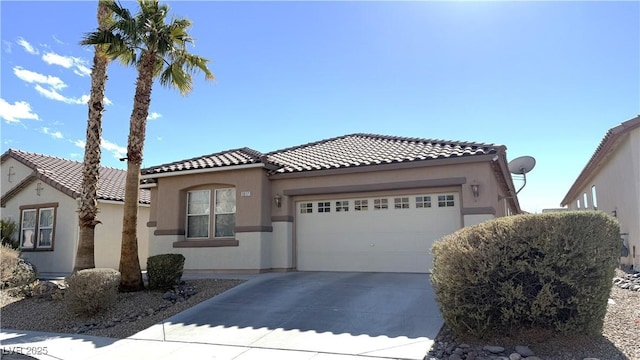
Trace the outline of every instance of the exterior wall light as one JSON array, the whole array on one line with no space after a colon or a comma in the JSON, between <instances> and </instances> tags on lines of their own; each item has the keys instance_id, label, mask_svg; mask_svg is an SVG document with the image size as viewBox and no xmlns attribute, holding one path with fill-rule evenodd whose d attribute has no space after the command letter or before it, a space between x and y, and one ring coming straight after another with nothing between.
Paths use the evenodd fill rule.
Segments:
<instances>
[{"instance_id":1,"label":"exterior wall light","mask_svg":"<svg viewBox=\"0 0 640 360\"><path fill-rule=\"evenodd\" d=\"M277 207L280 208L282 204L282 199L281 195L277 193L274 197L274 200Z\"/></svg>"},{"instance_id":2,"label":"exterior wall light","mask_svg":"<svg viewBox=\"0 0 640 360\"><path fill-rule=\"evenodd\" d=\"M480 185L478 183L474 181L474 182L470 184L471 190L474 198L477 199L479 196L479 189Z\"/></svg>"}]
</instances>

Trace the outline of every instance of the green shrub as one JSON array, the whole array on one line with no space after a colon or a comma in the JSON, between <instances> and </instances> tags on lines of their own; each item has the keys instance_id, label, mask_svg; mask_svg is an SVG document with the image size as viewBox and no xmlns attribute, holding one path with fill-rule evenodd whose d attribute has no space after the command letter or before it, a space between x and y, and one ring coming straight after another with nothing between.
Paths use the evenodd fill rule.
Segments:
<instances>
[{"instance_id":1,"label":"green shrub","mask_svg":"<svg viewBox=\"0 0 640 360\"><path fill-rule=\"evenodd\" d=\"M178 283L182 276L185 258L182 254L162 254L149 257L147 261L147 273L149 288L153 290L156 289L165 290L172 289L174 285Z\"/></svg>"},{"instance_id":2,"label":"green shrub","mask_svg":"<svg viewBox=\"0 0 640 360\"><path fill-rule=\"evenodd\" d=\"M0 230L1 244L6 245L14 249L18 249L19 245L18 240L13 236L17 231L17 225L15 221L10 220L6 219L2 219L0 222Z\"/></svg>"},{"instance_id":3,"label":"green shrub","mask_svg":"<svg viewBox=\"0 0 640 360\"><path fill-rule=\"evenodd\" d=\"M87 316L97 314L107 309L116 303L120 278L120 273L113 269L102 268L81 270L71 275L67 280L67 288L64 297L64 301L68 310L74 314Z\"/></svg>"},{"instance_id":4,"label":"green shrub","mask_svg":"<svg viewBox=\"0 0 640 360\"><path fill-rule=\"evenodd\" d=\"M1 279L0 288L24 288L28 292L24 294L27 295L31 285L38 279L38 273L35 265L20 257L20 251L13 248L7 245L0 245L0 275Z\"/></svg>"},{"instance_id":5,"label":"green shrub","mask_svg":"<svg viewBox=\"0 0 640 360\"><path fill-rule=\"evenodd\" d=\"M536 328L565 333L597 334L601 331L614 272L620 252L619 226L616 220L603 212L581 211L504 217L462 229L436 242L433 247L434 263L431 278L439 305L445 321L450 328L459 333L468 332L476 336L499 335L518 329Z\"/></svg>"}]
</instances>

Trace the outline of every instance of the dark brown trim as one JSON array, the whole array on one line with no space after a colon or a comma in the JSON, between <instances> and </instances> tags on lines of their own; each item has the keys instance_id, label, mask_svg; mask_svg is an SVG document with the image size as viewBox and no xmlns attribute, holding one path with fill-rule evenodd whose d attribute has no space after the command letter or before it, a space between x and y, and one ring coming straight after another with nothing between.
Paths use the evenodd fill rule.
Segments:
<instances>
[{"instance_id":1,"label":"dark brown trim","mask_svg":"<svg viewBox=\"0 0 640 360\"><path fill-rule=\"evenodd\" d=\"M236 226L235 228L235 232L237 233L252 232L272 232L273 230L272 226L264 226L259 225L255 226Z\"/></svg>"},{"instance_id":2,"label":"dark brown trim","mask_svg":"<svg viewBox=\"0 0 640 360\"><path fill-rule=\"evenodd\" d=\"M335 169L311 170L289 173L281 173L268 175L270 178L277 179L294 178L316 176L322 176L359 173L384 171L419 168L435 166L454 165L483 162L491 161L497 154L489 154L487 155L477 155L452 158L420 160L388 164L376 164L364 165Z\"/></svg>"},{"instance_id":3,"label":"dark brown trim","mask_svg":"<svg viewBox=\"0 0 640 360\"><path fill-rule=\"evenodd\" d=\"M162 229L160 230L156 230L154 231L154 235L185 235L185 230L183 229Z\"/></svg>"},{"instance_id":4,"label":"dark brown trim","mask_svg":"<svg viewBox=\"0 0 640 360\"><path fill-rule=\"evenodd\" d=\"M283 194L287 196L312 195L325 194L332 194L381 191L409 189L417 188L455 186L465 184L467 181L466 177L453 177L448 178L421 180L398 182L382 183L358 185L333 186L312 188L290 189L283 190Z\"/></svg>"},{"instance_id":5,"label":"dark brown trim","mask_svg":"<svg viewBox=\"0 0 640 360\"><path fill-rule=\"evenodd\" d=\"M272 216L271 219L272 222L294 222L294 217L290 215L280 215L278 216Z\"/></svg>"},{"instance_id":6,"label":"dark brown trim","mask_svg":"<svg viewBox=\"0 0 640 360\"><path fill-rule=\"evenodd\" d=\"M58 202L53 202L51 203L45 203L39 204L25 205L19 206L20 211L21 210L26 209L48 208L56 208L60 205L59 204Z\"/></svg>"},{"instance_id":7,"label":"dark brown trim","mask_svg":"<svg viewBox=\"0 0 640 360\"><path fill-rule=\"evenodd\" d=\"M146 223L146 226L149 227L157 227L157 221L150 221Z\"/></svg>"},{"instance_id":8,"label":"dark brown trim","mask_svg":"<svg viewBox=\"0 0 640 360\"><path fill-rule=\"evenodd\" d=\"M235 247L239 246L239 241L235 239L217 239L215 240L190 240L178 241L173 243L173 248L189 248L212 247Z\"/></svg>"},{"instance_id":9,"label":"dark brown trim","mask_svg":"<svg viewBox=\"0 0 640 360\"><path fill-rule=\"evenodd\" d=\"M476 207L462 208L461 211L462 215L480 215L489 214L494 215L496 214L496 210L494 207L490 206L491 207Z\"/></svg>"}]
</instances>

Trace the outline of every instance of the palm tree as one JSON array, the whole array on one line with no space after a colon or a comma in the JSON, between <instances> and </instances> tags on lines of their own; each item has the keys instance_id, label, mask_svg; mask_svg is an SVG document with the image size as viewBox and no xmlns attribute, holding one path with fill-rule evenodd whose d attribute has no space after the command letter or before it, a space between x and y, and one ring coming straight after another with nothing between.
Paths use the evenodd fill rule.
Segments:
<instances>
[{"instance_id":1,"label":"palm tree","mask_svg":"<svg viewBox=\"0 0 640 360\"><path fill-rule=\"evenodd\" d=\"M104 1L114 14L114 23L106 30L98 30L86 35L83 44L90 45L105 45L107 54L113 59L118 59L127 65L135 65L138 71L133 108L130 118L130 125L127 150L127 170L120 265L121 279L120 287L122 291L134 291L143 289L142 276L139 263L136 233L140 170L142 161L147 117L149 110L153 81L158 77L161 85L176 88L184 95L192 90L192 75L200 71L204 73L205 79L213 80L214 76L207 66L208 59L188 53L187 45L192 44L194 39L186 32L191 25L190 20L179 18L166 23L169 6L161 5L157 1L138 0L140 11L133 17L129 10L112 0Z\"/></svg>"},{"instance_id":2,"label":"palm tree","mask_svg":"<svg viewBox=\"0 0 640 360\"><path fill-rule=\"evenodd\" d=\"M104 107L104 96L107 77L106 69L110 59L99 45L94 45L94 52L93 67L91 75L91 87L90 98L88 102L88 115L83 170L83 177L79 211L79 240L73 272L95 267L94 242L95 226L101 222L97 220L97 193L101 154L100 146L102 129L102 115ZM104 2L99 2L97 12L98 26L100 30L107 30L111 12Z\"/></svg>"}]
</instances>

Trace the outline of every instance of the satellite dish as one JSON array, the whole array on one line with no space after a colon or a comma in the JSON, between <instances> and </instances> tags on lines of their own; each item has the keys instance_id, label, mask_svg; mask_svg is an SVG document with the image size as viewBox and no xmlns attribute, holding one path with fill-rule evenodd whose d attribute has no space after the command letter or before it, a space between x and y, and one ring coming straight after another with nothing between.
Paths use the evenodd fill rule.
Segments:
<instances>
[{"instance_id":1,"label":"satellite dish","mask_svg":"<svg viewBox=\"0 0 640 360\"><path fill-rule=\"evenodd\" d=\"M521 156L509 162L508 167L510 172L514 174L518 174L523 175L531 171L535 167L536 161L533 157L529 156Z\"/></svg>"},{"instance_id":2,"label":"satellite dish","mask_svg":"<svg viewBox=\"0 0 640 360\"><path fill-rule=\"evenodd\" d=\"M522 175L524 182L521 188L516 191L516 196L526 185L526 173L530 172L535 166L536 161L533 157L529 156L521 156L511 161L508 165L509 171L513 174Z\"/></svg>"}]
</instances>

